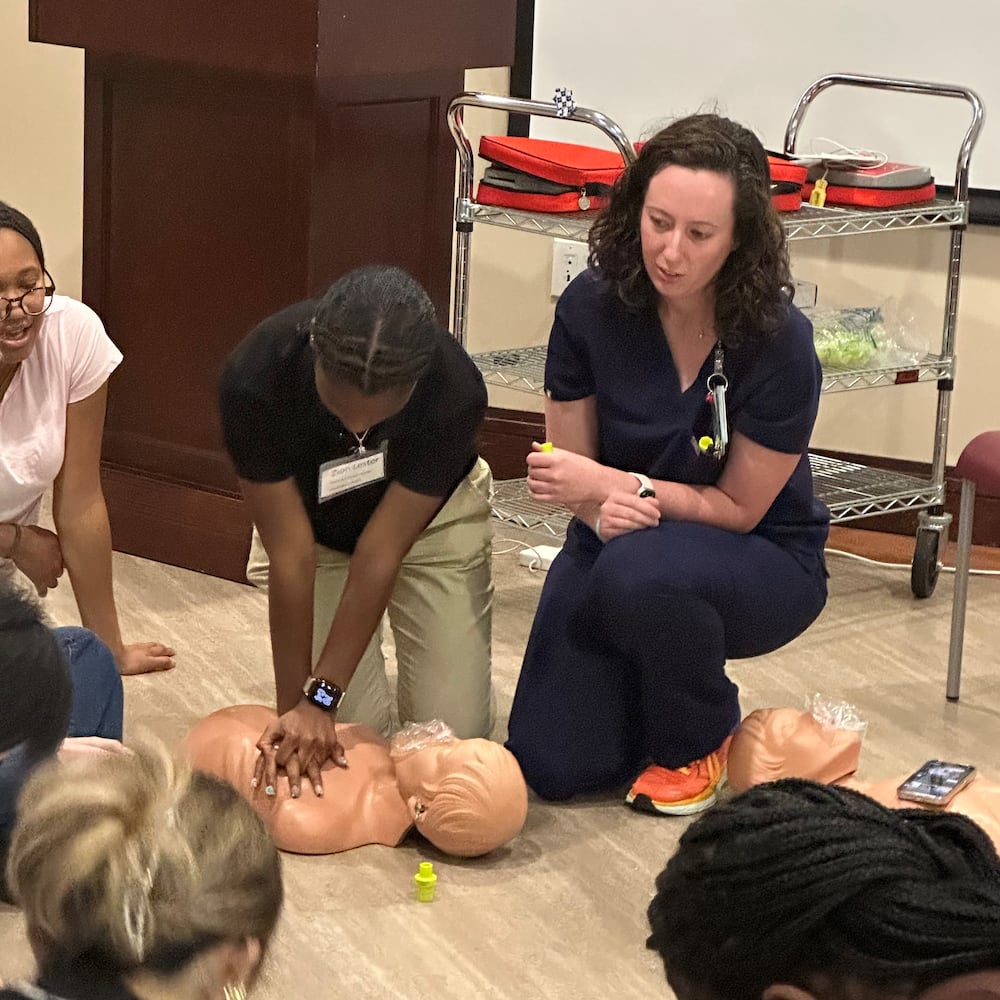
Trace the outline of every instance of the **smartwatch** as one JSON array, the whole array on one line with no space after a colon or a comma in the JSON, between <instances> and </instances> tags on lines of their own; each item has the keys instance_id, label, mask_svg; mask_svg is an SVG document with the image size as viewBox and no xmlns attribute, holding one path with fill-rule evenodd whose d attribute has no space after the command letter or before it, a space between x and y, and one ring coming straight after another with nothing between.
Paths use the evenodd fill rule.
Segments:
<instances>
[{"instance_id":1,"label":"smartwatch","mask_svg":"<svg viewBox=\"0 0 1000 1000\"><path fill-rule=\"evenodd\" d=\"M321 677L310 676L306 681L303 688L303 693L308 701L313 705L326 712L332 713L336 711L344 696L343 689Z\"/></svg>"},{"instance_id":2,"label":"smartwatch","mask_svg":"<svg viewBox=\"0 0 1000 1000\"><path fill-rule=\"evenodd\" d=\"M656 494L651 481L646 475L635 472L629 473L639 481L639 488L637 491L637 495L642 498L655 497Z\"/></svg>"}]
</instances>

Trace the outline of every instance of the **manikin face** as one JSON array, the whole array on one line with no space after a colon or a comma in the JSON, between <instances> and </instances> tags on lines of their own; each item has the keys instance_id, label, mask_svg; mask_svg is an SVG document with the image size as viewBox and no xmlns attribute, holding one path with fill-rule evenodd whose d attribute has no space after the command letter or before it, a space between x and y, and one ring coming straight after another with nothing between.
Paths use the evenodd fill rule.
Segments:
<instances>
[{"instance_id":1,"label":"manikin face","mask_svg":"<svg viewBox=\"0 0 1000 1000\"><path fill-rule=\"evenodd\" d=\"M728 176L708 170L696 170L671 164L660 170L649 182L640 218L640 229L643 263L654 287L665 304L695 302L711 294L711 286L734 246L734 184Z\"/></svg>"},{"instance_id":2,"label":"manikin face","mask_svg":"<svg viewBox=\"0 0 1000 1000\"><path fill-rule=\"evenodd\" d=\"M12 229L2 228L0 232L0 294L8 299L16 298L45 284L45 277L38 257L28 240ZM6 319L0 319L0 364L15 364L28 358L33 350L43 317L27 315L20 306L15 306ZM7 307L7 303L0 301L0 318Z\"/></svg>"},{"instance_id":3,"label":"manikin face","mask_svg":"<svg viewBox=\"0 0 1000 1000\"><path fill-rule=\"evenodd\" d=\"M456 741L438 742L419 750L402 755L394 755L396 774L402 797L407 800L415 811L419 811L434 799L445 777L454 772L466 761L472 748L469 741Z\"/></svg>"}]
</instances>

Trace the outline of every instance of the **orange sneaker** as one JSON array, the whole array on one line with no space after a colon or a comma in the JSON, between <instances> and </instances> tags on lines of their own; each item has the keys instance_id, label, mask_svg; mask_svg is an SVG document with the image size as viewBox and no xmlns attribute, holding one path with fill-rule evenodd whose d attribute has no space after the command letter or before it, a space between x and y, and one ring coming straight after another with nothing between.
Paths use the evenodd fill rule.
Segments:
<instances>
[{"instance_id":1,"label":"orange sneaker","mask_svg":"<svg viewBox=\"0 0 1000 1000\"><path fill-rule=\"evenodd\" d=\"M641 811L669 815L692 815L711 807L716 801L718 792L725 786L727 756L732 737L730 735L718 750L681 768L671 769L651 764L636 779L626 797L626 803Z\"/></svg>"}]
</instances>

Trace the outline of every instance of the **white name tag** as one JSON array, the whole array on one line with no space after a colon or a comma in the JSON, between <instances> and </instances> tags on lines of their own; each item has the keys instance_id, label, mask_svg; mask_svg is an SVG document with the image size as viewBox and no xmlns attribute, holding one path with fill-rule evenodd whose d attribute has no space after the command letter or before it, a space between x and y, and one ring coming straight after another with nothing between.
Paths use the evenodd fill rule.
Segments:
<instances>
[{"instance_id":1,"label":"white name tag","mask_svg":"<svg viewBox=\"0 0 1000 1000\"><path fill-rule=\"evenodd\" d=\"M382 443L377 450L368 451L327 462L319 467L318 499L320 503L368 485L384 480L386 476L387 441Z\"/></svg>"}]
</instances>

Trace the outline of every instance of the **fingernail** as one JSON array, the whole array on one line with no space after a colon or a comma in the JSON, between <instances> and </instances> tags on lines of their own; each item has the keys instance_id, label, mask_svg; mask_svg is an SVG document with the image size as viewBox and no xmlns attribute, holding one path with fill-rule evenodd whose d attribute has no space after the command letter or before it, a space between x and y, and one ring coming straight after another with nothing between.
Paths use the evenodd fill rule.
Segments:
<instances>
[{"instance_id":1,"label":"fingernail","mask_svg":"<svg viewBox=\"0 0 1000 1000\"><path fill-rule=\"evenodd\" d=\"M250 784L252 789L257 789L259 785L259 781L256 777L252 779Z\"/></svg>"},{"instance_id":2,"label":"fingernail","mask_svg":"<svg viewBox=\"0 0 1000 1000\"><path fill-rule=\"evenodd\" d=\"M265 794L270 797L275 797L276 793L274 786L268 785L265 789Z\"/></svg>"},{"instance_id":3,"label":"fingernail","mask_svg":"<svg viewBox=\"0 0 1000 1000\"><path fill-rule=\"evenodd\" d=\"M293 799L296 799L300 797L300 789L297 787L293 787L290 794Z\"/></svg>"},{"instance_id":4,"label":"fingernail","mask_svg":"<svg viewBox=\"0 0 1000 1000\"><path fill-rule=\"evenodd\" d=\"M348 763L346 757L339 757L337 763L343 767L347 767Z\"/></svg>"},{"instance_id":5,"label":"fingernail","mask_svg":"<svg viewBox=\"0 0 1000 1000\"><path fill-rule=\"evenodd\" d=\"M317 797L323 797L324 791L322 786L316 785L314 787L314 791Z\"/></svg>"}]
</instances>

